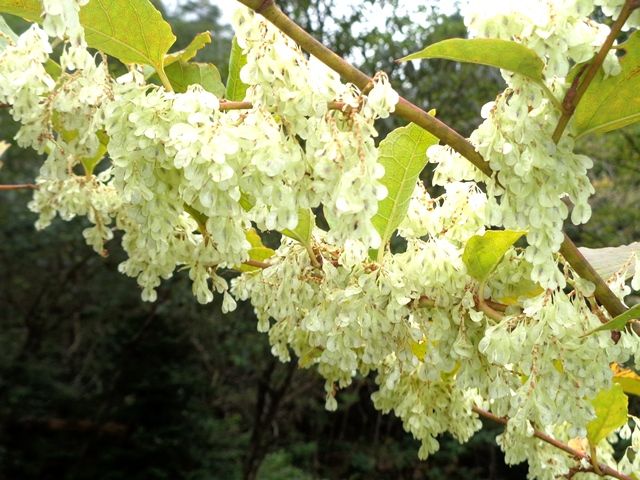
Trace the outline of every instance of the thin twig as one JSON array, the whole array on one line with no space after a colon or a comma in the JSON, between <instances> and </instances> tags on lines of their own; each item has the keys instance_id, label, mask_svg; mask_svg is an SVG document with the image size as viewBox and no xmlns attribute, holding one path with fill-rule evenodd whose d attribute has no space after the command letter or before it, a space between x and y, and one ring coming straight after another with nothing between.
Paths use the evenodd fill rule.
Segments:
<instances>
[{"instance_id":1,"label":"thin twig","mask_svg":"<svg viewBox=\"0 0 640 480\"><path fill-rule=\"evenodd\" d=\"M327 47L314 38L286 15L274 3L265 9L261 0L237 0L253 10L264 7L259 13L272 23L309 53L313 55L329 67L341 75L343 79L354 84L362 89L371 81L370 77L350 64ZM463 156L487 176L492 176L493 172L489 164L468 140L456 131L416 105L401 97L394 113L401 118L414 123L427 130ZM566 235L560 251L575 270L582 276L596 285L596 297L613 317L619 314L621 304L605 283L584 258L569 254L578 251Z\"/></svg>"},{"instance_id":2,"label":"thin twig","mask_svg":"<svg viewBox=\"0 0 640 480\"><path fill-rule=\"evenodd\" d=\"M264 269L268 268L272 266L272 264L265 262L250 259L244 262L243 261L243 265L251 266L254 267Z\"/></svg>"},{"instance_id":3,"label":"thin twig","mask_svg":"<svg viewBox=\"0 0 640 480\"><path fill-rule=\"evenodd\" d=\"M249 110L253 108L253 103L246 101L237 101L221 100L219 109L222 111L237 110ZM327 103L328 109L332 110L336 110L348 112L351 107L343 102L333 101Z\"/></svg>"},{"instance_id":4,"label":"thin twig","mask_svg":"<svg viewBox=\"0 0 640 480\"><path fill-rule=\"evenodd\" d=\"M578 460L585 460L591 464L591 459L589 455L572 448L568 445L534 428L533 436L563 451ZM495 422L507 426L509 419L504 417L500 417L488 411L473 405L472 410L479 415ZM598 464L602 476L610 476L622 480L633 480L632 477L622 473L604 464Z\"/></svg>"},{"instance_id":5,"label":"thin twig","mask_svg":"<svg viewBox=\"0 0 640 480\"><path fill-rule=\"evenodd\" d=\"M612 47L615 41L632 12L640 6L639 0L626 0L620 14L611 27L609 34L599 51L590 63L588 69L580 77L580 81L576 88L573 84L566 95L563 104L564 111L560 119L552 136L553 142L558 143L562 136L579 102L585 93L598 72Z\"/></svg>"},{"instance_id":6,"label":"thin twig","mask_svg":"<svg viewBox=\"0 0 640 480\"><path fill-rule=\"evenodd\" d=\"M34 184L11 184L7 185L0 185L0 191L6 191L15 190L28 189L35 190L39 188L38 185Z\"/></svg>"}]
</instances>

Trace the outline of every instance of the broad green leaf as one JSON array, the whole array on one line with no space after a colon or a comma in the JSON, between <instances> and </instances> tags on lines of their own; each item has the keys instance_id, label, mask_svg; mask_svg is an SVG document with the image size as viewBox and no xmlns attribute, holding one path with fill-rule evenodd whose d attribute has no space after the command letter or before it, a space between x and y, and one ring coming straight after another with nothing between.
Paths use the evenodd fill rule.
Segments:
<instances>
[{"instance_id":1,"label":"broad green leaf","mask_svg":"<svg viewBox=\"0 0 640 480\"><path fill-rule=\"evenodd\" d=\"M313 227L315 226L315 217L313 213L310 209L298 209L298 224L295 229L292 230L286 229L282 231L283 234L297 241L303 245L307 246L310 244Z\"/></svg>"},{"instance_id":2,"label":"broad green leaf","mask_svg":"<svg viewBox=\"0 0 640 480\"><path fill-rule=\"evenodd\" d=\"M623 425L627 422L627 417L628 399L620 385L614 384L610 389L601 391L592 401L595 411L596 417L587 426L587 438L591 446L595 447L600 441L604 439L615 430Z\"/></svg>"},{"instance_id":3,"label":"broad green leaf","mask_svg":"<svg viewBox=\"0 0 640 480\"><path fill-rule=\"evenodd\" d=\"M505 40L480 38L470 39L452 38L431 45L418 52L414 53L399 60L406 61L419 59L438 58L470 63L480 64L499 68L521 74L539 83L542 79L542 72L545 64L534 51L517 42Z\"/></svg>"},{"instance_id":4,"label":"broad green leaf","mask_svg":"<svg viewBox=\"0 0 640 480\"><path fill-rule=\"evenodd\" d=\"M596 332L614 330L622 330L626 325L629 321L640 318L640 304L634 306L625 312L606 323L582 336L587 336L592 334Z\"/></svg>"},{"instance_id":5,"label":"broad green leaf","mask_svg":"<svg viewBox=\"0 0 640 480\"><path fill-rule=\"evenodd\" d=\"M608 247L592 249L593 248L580 247L579 249L582 254L591 265L602 278L607 279L622 269L625 265L629 263L634 254L640 255L640 242L635 242L628 245L624 245L616 247ZM635 262L631 262L626 273L626 279L631 278L635 272Z\"/></svg>"},{"instance_id":6,"label":"broad green leaf","mask_svg":"<svg viewBox=\"0 0 640 480\"><path fill-rule=\"evenodd\" d=\"M248 86L241 81L240 76L240 71L247 61L246 56L238 44L236 37L234 35L229 62L229 72L227 80L226 91L225 98L230 101L243 101L248 87Z\"/></svg>"},{"instance_id":7,"label":"broad green leaf","mask_svg":"<svg viewBox=\"0 0 640 480\"><path fill-rule=\"evenodd\" d=\"M92 0L80 10L80 20L85 29L85 34L88 45L118 59L124 63L133 63L151 65L157 70L162 69L165 56L176 39L169 24L163 19L161 14L149 0Z\"/></svg>"},{"instance_id":8,"label":"broad green leaf","mask_svg":"<svg viewBox=\"0 0 640 480\"><path fill-rule=\"evenodd\" d=\"M41 21L42 8L42 4L41 0L0 0L0 12L19 16L31 22L37 22Z\"/></svg>"},{"instance_id":9,"label":"broad green leaf","mask_svg":"<svg viewBox=\"0 0 640 480\"><path fill-rule=\"evenodd\" d=\"M165 68L165 73L172 85L175 91L181 93L186 91L189 85L197 84L202 86L206 90L214 94L218 97L223 97L225 89L218 70L215 65L208 63L197 63L193 62L185 63L179 60Z\"/></svg>"},{"instance_id":10,"label":"broad green leaf","mask_svg":"<svg viewBox=\"0 0 640 480\"><path fill-rule=\"evenodd\" d=\"M164 65L167 66L177 61L186 62L192 59L197 55L198 51L205 47L207 44L211 43L211 34L208 32L203 32L196 35L194 38L186 48L177 52L171 53L165 56Z\"/></svg>"},{"instance_id":11,"label":"broad green leaf","mask_svg":"<svg viewBox=\"0 0 640 480\"><path fill-rule=\"evenodd\" d=\"M270 258L275 254L274 250L263 245L261 238L255 229L251 229L246 232L246 237L252 247L249 250L249 256L251 260L260 261L264 261ZM244 264L236 267L236 270L247 272L260 270L260 268Z\"/></svg>"},{"instance_id":12,"label":"broad green leaf","mask_svg":"<svg viewBox=\"0 0 640 480\"><path fill-rule=\"evenodd\" d=\"M87 44L92 47L120 60L124 63L133 63L151 65L157 70L162 69L165 56L176 39L169 24L163 19L161 14L149 0L91 0L80 11L80 21L84 28ZM0 0L0 12L14 14L33 22L41 22L42 4L40 0Z\"/></svg>"},{"instance_id":13,"label":"broad green leaf","mask_svg":"<svg viewBox=\"0 0 640 480\"><path fill-rule=\"evenodd\" d=\"M527 232L519 231L503 230L505 231L487 231L483 236L475 235L470 238L465 247L462 259L470 275L477 280L481 282L486 280L500 262L509 248Z\"/></svg>"},{"instance_id":14,"label":"broad green leaf","mask_svg":"<svg viewBox=\"0 0 640 480\"><path fill-rule=\"evenodd\" d=\"M389 133L379 146L379 162L385 167L385 173L380 182L387 188L388 193L387 197L379 202L377 212L371 221L382 238L382 251L405 216L419 176L427 162L426 150L432 145L438 142L437 138L417 125L412 123L406 126L398 128Z\"/></svg>"},{"instance_id":15,"label":"broad green leaf","mask_svg":"<svg viewBox=\"0 0 640 480\"><path fill-rule=\"evenodd\" d=\"M625 393L640 396L640 376L632 370L624 368L614 362L611 366L614 376L613 381L620 385Z\"/></svg>"},{"instance_id":16,"label":"broad green leaf","mask_svg":"<svg viewBox=\"0 0 640 480\"><path fill-rule=\"evenodd\" d=\"M577 106L574 116L574 123L579 136L589 133L602 133L621 128L640 121L640 97L638 93L640 86L640 32L636 30L622 46L626 53L619 59L622 70L618 75L605 77L602 68L597 74Z\"/></svg>"}]
</instances>

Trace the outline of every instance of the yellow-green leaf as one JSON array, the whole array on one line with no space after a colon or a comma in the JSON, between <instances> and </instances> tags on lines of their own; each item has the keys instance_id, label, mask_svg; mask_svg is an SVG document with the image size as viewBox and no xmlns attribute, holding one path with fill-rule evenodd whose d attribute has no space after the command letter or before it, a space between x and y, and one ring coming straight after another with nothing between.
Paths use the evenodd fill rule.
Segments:
<instances>
[{"instance_id":1,"label":"yellow-green leaf","mask_svg":"<svg viewBox=\"0 0 640 480\"><path fill-rule=\"evenodd\" d=\"M592 401L596 416L587 426L587 437L591 446L595 447L598 443L627 422L627 417L628 399L620 385L614 384L610 389L601 391Z\"/></svg>"},{"instance_id":2,"label":"yellow-green leaf","mask_svg":"<svg viewBox=\"0 0 640 480\"><path fill-rule=\"evenodd\" d=\"M0 0L0 12L19 16L31 22L37 22L41 21L42 8L42 4L41 0Z\"/></svg>"},{"instance_id":3,"label":"yellow-green leaf","mask_svg":"<svg viewBox=\"0 0 640 480\"><path fill-rule=\"evenodd\" d=\"M234 35L229 62L229 72L227 80L225 99L232 101L243 101L248 87L248 86L241 81L240 76L240 69L246 64L247 60L246 56L238 44L236 37Z\"/></svg>"},{"instance_id":4,"label":"yellow-green leaf","mask_svg":"<svg viewBox=\"0 0 640 480\"><path fill-rule=\"evenodd\" d=\"M198 34L197 34L186 48L176 52L171 53L165 56L164 65L167 66L178 61L187 62L194 58L201 49L211 42L211 34L208 32L203 32Z\"/></svg>"},{"instance_id":5,"label":"yellow-green leaf","mask_svg":"<svg viewBox=\"0 0 640 480\"><path fill-rule=\"evenodd\" d=\"M310 244L313 228L315 225L315 217L313 213L310 209L298 209L298 224L295 229L292 230L286 229L282 231L283 234L293 239L306 246Z\"/></svg>"},{"instance_id":6,"label":"yellow-green leaf","mask_svg":"<svg viewBox=\"0 0 640 480\"><path fill-rule=\"evenodd\" d=\"M624 368L614 362L611 367L614 375L613 380L616 383L620 385L625 393L640 396L640 376L635 371Z\"/></svg>"},{"instance_id":7,"label":"yellow-green leaf","mask_svg":"<svg viewBox=\"0 0 640 480\"><path fill-rule=\"evenodd\" d=\"M85 29L85 34L88 45L120 60L124 63L134 63L152 65L157 71L163 67L165 56L176 39L169 24L163 19L161 14L149 0L92 0L80 10L80 20Z\"/></svg>"},{"instance_id":8,"label":"yellow-green leaf","mask_svg":"<svg viewBox=\"0 0 640 480\"><path fill-rule=\"evenodd\" d=\"M602 68L591 83L577 106L574 116L574 122L578 135L584 135L588 133L602 133L621 128L640 121L640 96L637 92L640 88L640 32L636 31L630 37L621 47L627 52L619 59L622 70L618 75L605 77Z\"/></svg>"},{"instance_id":9,"label":"yellow-green leaf","mask_svg":"<svg viewBox=\"0 0 640 480\"><path fill-rule=\"evenodd\" d=\"M212 93L218 97L223 97L225 89L218 70L215 65L208 63L184 62L178 61L165 68L165 73L172 85L175 91L181 93L186 91L189 85L197 84L202 86L205 90Z\"/></svg>"},{"instance_id":10,"label":"yellow-green leaf","mask_svg":"<svg viewBox=\"0 0 640 480\"><path fill-rule=\"evenodd\" d=\"M481 282L486 280L500 262L509 248L527 232L519 231L503 230L505 231L487 231L483 236L475 235L470 238L465 247L462 259L465 264L470 275L477 280Z\"/></svg>"},{"instance_id":11,"label":"yellow-green leaf","mask_svg":"<svg viewBox=\"0 0 640 480\"><path fill-rule=\"evenodd\" d=\"M534 298L544 292L544 290L538 283L534 282L528 277L523 277L517 282L506 285L503 292L503 296L497 299L498 302L509 305L514 305L518 304L520 299Z\"/></svg>"},{"instance_id":12,"label":"yellow-green leaf","mask_svg":"<svg viewBox=\"0 0 640 480\"><path fill-rule=\"evenodd\" d=\"M163 19L161 14L149 0L89 0L91 1L80 9L80 21L85 30L85 36L88 45L126 63L134 63L150 65L158 70L163 67L165 55L176 40L169 24ZM0 0L0 12L14 14L33 22L41 22L42 4L40 0Z\"/></svg>"},{"instance_id":13,"label":"yellow-green leaf","mask_svg":"<svg viewBox=\"0 0 640 480\"><path fill-rule=\"evenodd\" d=\"M591 335L596 332L614 330L622 330L626 325L629 321L640 318L640 304L637 304L625 312L619 315L613 319L597 328L591 331L584 335L585 336Z\"/></svg>"},{"instance_id":14,"label":"yellow-green leaf","mask_svg":"<svg viewBox=\"0 0 640 480\"><path fill-rule=\"evenodd\" d=\"M250 259L263 262L271 257L275 254L274 250L263 245L261 238L255 229L249 229L245 235L252 247L248 251ZM236 267L236 270L247 272L260 270L260 268L244 264Z\"/></svg>"},{"instance_id":15,"label":"yellow-green leaf","mask_svg":"<svg viewBox=\"0 0 640 480\"><path fill-rule=\"evenodd\" d=\"M404 61L420 59L437 58L452 60L462 62L486 65L518 73L532 79L537 82L541 82L544 63L540 57L532 50L519 43L507 40L480 38L469 39L451 38L431 45L418 52L414 53L399 60Z\"/></svg>"},{"instance_id":16,"label":"yellow-green leaf","mask_svg":"<svg viewBox=\"0 0 640 480\"><path fill-rule=\"evenodd\" d=\"M379 152L379 162L385 167L385 173L380 182L387 188L388 193L387 197L379 202L377 214L373 217L372 222L382 239L380 251L384 251L387 243L405 216L418 178L427 161L426 151L432 145L438 142L437 138L417 125L412 123L406 126L395 129L380 143Z\"/></svg>"},{"instance_id":17,"label":"yellow-green leaf","mask_svg":"<svg viewBox=\"0 0 640 480\"><path fill-rule=\"evenodd\" d=\"M96 167L101 161L104 157L107 152L109 137L105 134L107 133L103 133L99 135L100 139L100 144L96 153L93 157L89 158L82 158L81 162L87 175L92 175Z\"/></svg>"}]
</instances>

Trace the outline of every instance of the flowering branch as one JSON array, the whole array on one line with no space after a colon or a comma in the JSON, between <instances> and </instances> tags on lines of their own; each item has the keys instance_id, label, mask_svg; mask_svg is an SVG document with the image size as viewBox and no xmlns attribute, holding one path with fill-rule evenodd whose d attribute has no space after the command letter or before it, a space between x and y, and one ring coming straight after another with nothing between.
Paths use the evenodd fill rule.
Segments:
<instances>
[{"instance_id":1,"label":"flowering branch","mask_svg":"<svg viewBox=\"0 0 640 480\"><path fill-rule=\"evenodd\" d=\"M279 9L274 2L259 0L237 0L242 4L258 12L309 53L313 55L348 81L363 89L372 79L314 38ZM493 172L489 164L468 140L456 131L416 105L401 97L394 113L404 119L418 125L433 134L463 156L487 176L492 176ZM596 285L596 297L613 317L627 310L593 268L581 254L566 234L560 252L580 275ZM625 8L636 8L639 0L627 0Z\"/></svg>"},{"instance_id":2,"label":"flowering branch","mask_svg":"<svg viewBox=\"0 0 640 480\"><path fill-rule=\"evenodd\" d=\"M609 34L602 46L590 64L586 71L578 76L579 81L574 83L568 91L563 102L563 113L552 136L554 142L558 143L570 120L578 104L598 72L627 20L634 10L640 7L640 2L637 0L626 0L620 14L611 27Z\"/></svg>"},{"instance_id":3,"label":"flowering branch","mask_svg":"<svg viewBox=\"0 0 640 480\"><path fill-rule=\"evenodd\" d=\"M259 13L272 23L280 30L295 41L304 50L316 57L329 67L338 73L347 81L363 89L372 81L370 77L352 65L314 38L280 10L274 2L265 2L261 0L237 0L241 3ZM401 97L396 107L395 112L398 116L408 121L415 123L436 136L466 158L487 176L491 176L492 171L488 163L462 135L444 123L409 101Z\"/></svg>"},{"instance_id":4,"label":"flowering branch","mask_svg":"<svg viewBox=\"0 0 640 480\"><path fill-rule=\"evenodd\" d=\"M573 448L566 444L534 428L533 436L567 453L579 461L584 460L593 465L592 460L590 456ZM620 480L633 480L632 477L622 473L604 464L597 464L597 468L594 464L594 471L600 470L599 475L604 476L610 476ZM501 424L507 426L509 419L504 417L500 417L486 410L473 406L471 410L480 416Z\"/></svg>"}]
</instances>

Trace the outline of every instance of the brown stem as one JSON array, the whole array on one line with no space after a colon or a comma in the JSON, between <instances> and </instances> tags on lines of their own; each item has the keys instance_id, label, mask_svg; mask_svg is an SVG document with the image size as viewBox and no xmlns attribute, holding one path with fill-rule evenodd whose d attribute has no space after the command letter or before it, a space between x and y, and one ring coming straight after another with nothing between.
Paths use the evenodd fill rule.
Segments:
<instances>
[{"instance_id":1,"label":"brown stem","mask_svg":"<svg viewBox=\"0 0 640 480\"><path fill-rule=\"evenodd\" d=\"M616 295L609 288L606 283L585 258L577 247L569 237L565 234L564 240L561 246L560 252L562 255L572 267L581 277L590 281L595 285L595 296L600 303L605 306L608 312L614 317L624 313L627 309Z\"/></svg>"},{"instance_id":2,"label":"brown stem","mask_svg":"<svg viewBox=\"0 0 640 480\"><path fill-rule=\"evenodd\" d=\"M370 77L350 64L331 50L314 38L282 12L274 3L264 7L262 0L237 0L254 11L262 7L260 14L276 26L285 34L294 40L302 49L315 56L329 67L341 75L343 79L363 89L372 81ZM468 141L460 134L447 125L404 98L400 98L395 111L398 116L408 121L413 122L430 132L457 151L489 177L492 173L490 166Z\"/></svg>"},{"instance_id":3,"label":"brown stem","mask_svg":"<svg viewBox=\"0 0 640 480\"><path fill-rule=\"evenodd\" d=\"M0 191L20 190L21 189L30 189L34 190L39 188L37 185L33 184L12 184L8 185L0 185Z\"/></svg>"},{"instance_id":4,"label":"brown stem","mask_svg":"<svg viewBox=\"0 0 640 480\"><path fill-rule=\"evenodd\" d=\"M237 110L248 110L253 108L253 103L246 101L237 101L221 100L219 109L222 111ZM347 111L350 107L343 102L336 101L332 101L327 103L328 109L333 110Z\"/></svg>"},{"instance_id":5,"label":"brown stem","mask_svg":"<svg viewBox=\"0 0 640 480\"><path fill-rule=\"evenodd\" d=\"M590 456L572 448L568 445L534 428L533 436L565 452L577 460L585 460L591 464L592 462ZM500 417L488 411L473 405L472 411L481 416L495 422L507 426L509 419L504 417ZM598 464L601 476L610 476L622 480L633 480L632 477L622 473L604 464Z\"/></svg>"},{"instance_id":6,"label":"brown stem","mask_svg":"<svg viewBox=\"0 0 640 480\"><path fill-rule=\"evenodd\" d=\"M251 266L254 267L264 269L268 268L272 266L270 263L254 260L250 259L244 262L243 261L243 265Z\"/></svg>"},{"instance_id":7,"label":"brown stem","mask_svg":"<svg viewBox=\"0 0 640 480\"><path fill-rule=\"evenodd\" d=\"M260 13L283 32L291 38L306 51L316 57L339 74L347 81L363 88L371 81L370 77L350 64L318 41L284 14L275 4L268 5L265 9L261 0L237 0L253 10L263 7ZM492 176L493 172L489 164L467 139L450 127L406 99L401 97L395 111L396 115L408 121L415 123L436 136L463 156L487 176ZM596 297L612 316L619 315L621 303L610 290L606 284L584 258L575 254L577 249L565 234L565 240L562 245L561 252L573 268L582 276L596 285L597 290ZM636 9L638 0L632 0L632 6Z\"/></svg>"},{"instance_id":8,"label":"brown stem","mask_svg":"<svg viewBox=\"0 0 640 480\"><path fill-rule=\"evenodd\" d=\"M585 93L601 67L612 46L632 12L640 6L639 0L626 0L620 14L611 27L610 32L602 46L591 62L587 70L580 76L580 81L576 88L575 84L570 88L566 95L563 103L564 111L560 119L552 136L553 142L558 143L562 136L579 102Z\"/></svg>"}]
</instances>

